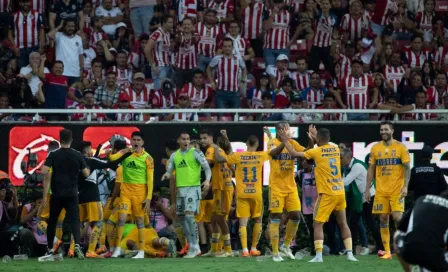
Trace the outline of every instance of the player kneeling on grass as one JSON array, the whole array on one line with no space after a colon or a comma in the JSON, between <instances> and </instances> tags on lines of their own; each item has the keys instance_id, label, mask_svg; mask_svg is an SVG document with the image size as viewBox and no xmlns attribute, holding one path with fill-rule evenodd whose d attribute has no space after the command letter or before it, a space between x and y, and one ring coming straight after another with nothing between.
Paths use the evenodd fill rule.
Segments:
<instances>
[{"instance_id":1,"label":"player kneeling on grass","mask_svg":"<svg viewBox=\"0 0 448 272\"><path fill-rule=\"evenodd\" d=\"M345 193L343 180L340 171L340 152L338 147L330 144L330 131L327 129L319 129L316 136L312 134L308 133L309 138L317 143L318 147L313 148L303 152L297 152L289 142L288 131L283 129L278 132L280 138L292 157L304 158L308 160L314 160L316 165L315 170L316 187L319 195L315 206L314 217L314 241L316 253L316 257L309 262L323 262L322 252L323 250L323 238L324 240L323 227L324 223L327 222L331 214L334 213L338 224L341 230L342 237L347 253L347 259L350 261L358 261L353 257L351 233L346 220L346 214L345 210L346 206Z\"/></svg>"},{"instance_id":2,"label":"player kneeling on grass","mask_svg":"<svg viewBox=\"0 0 448 272\"><path fill-rule=\"evenodd\" d=\"M201 167L205 169L206 181L204 181L203 195L208 193L211 174L211 170L204 155L200 150L190 147L190 137L188 133L184 132L179 135L178 141L180 149L173 153L169 159L167 171L162 177L162 181L170 178L174 170L176 171L176 185L177 189L176 196L176 213L184 233L189 245L189 250L187 254L184 258L193 258L201 253L198 242L198 238L197 227L194 216L199 212L199 202L201 198Z\"/></svg>"},{"instance_id":3,"label":"player kneeling on grass","mask_svg":"<svg viewBox=\"0 0 448 272\"><path fill-rule=\"evenodd\" d=\"M415 203L413 209L408 210L403 216L401 221L399 222L398 229L394 236L394 244L400 261L405 271L410 272L411 270L410 264L419 266L425 270L422 271L443 272L448 271L448 254L447 250L448 242L448 190L444 190L439 196L433 195L426 195L419 198Z\"/></svg>"}]
</instances>

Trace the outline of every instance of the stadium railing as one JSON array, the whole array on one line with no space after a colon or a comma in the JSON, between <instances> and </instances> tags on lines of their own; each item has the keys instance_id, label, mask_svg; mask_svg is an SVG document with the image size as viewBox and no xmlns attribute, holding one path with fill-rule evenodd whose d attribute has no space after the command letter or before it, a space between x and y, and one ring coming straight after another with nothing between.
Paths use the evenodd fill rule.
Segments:
<instances>
[{"instance_id":1,"label":"stadium railing","mask_svg":"<svg viewBox=\"0 0 448 272\"><path fill-rule=\"evenodd\" d=\"M144 121L144 114L160 115L162 114L193 113L194 115L193 121L199 121L199 114L207 113L214 114L234 114L233 121L237 122L243 120L239 117L249 114L273 114L277 113L314 114L342 114L342 121L347 121L347 114L358 114L362 113L373 114L389 114L391 110L380 110L376 109L368 110L333 109L249 109L168 109L88 109L8 109L2 109L1 114L21 114L34 115L33 121L37 121L40 120L40 114L87 114L87 122L92 122L91 114L115 114L119 113L124 114L139 114L139 121ZM417 113L430 113L448 115L448 109L434 109L428 110L418 110L408 111L400 114ZM399 120L399 115L395 113L394 118L395 122ZM419 122L425 122L429 120L422 120ZM146 122L151 122L155 120L150 120ZM335 123L339 121L331 121ZM416 122L416 120L411 121Z\"/></svg>"}]
</instances>

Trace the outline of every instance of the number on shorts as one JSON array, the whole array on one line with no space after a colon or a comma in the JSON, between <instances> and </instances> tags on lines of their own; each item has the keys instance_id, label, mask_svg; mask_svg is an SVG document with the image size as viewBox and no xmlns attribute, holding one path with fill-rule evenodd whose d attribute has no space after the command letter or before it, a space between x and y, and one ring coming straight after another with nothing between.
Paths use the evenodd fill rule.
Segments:
<instances>
[{"instance_id":1,"label":"number on shorts","mask_svg":"<svg viewBox=\"0 0 448 272\"><path fill-rule=\"evenodd\" d=\"M272 201L271 204L271 208L278 208L280 203L279 204L279 200L274 200L276 201Z\"/></svg>"},{"instance_id":2,"label":"number on shorts","mask_svg":"<svg viewBox=\"0 0 448 272\"><path fill-rule=\"evenodd\" d=\"M257 174L256 171L256 167L252 167L251 170L253 176L251 181L250 179L249 181L248 177L248 173L249 171L248 167L244 167L243 170L244 177L243 178L243 182L257 182L257 177L256 179Z\"/></svg>"},{"instance_id":3,"label":"number on shorts","mask_svg":"<svg viewBox=\"0 0 448 272\"><path fill-rule=\"evenodd\" d=\"M339 171L337 166L336 164L336 160L335 158L331 158L330 160L329 158L329 165L332 171L330 173L334 176L338 175L338 171Z\"/></svg>"},{"instance_id":4,"label":"number on shorts","mask_svg":"<svg viewBox=\"0 0 448 272\"><path fill-rule=\"evenodd\" d=\"M128 208L128 204L126 204L122 203L120 206L120 210L127 210Z\"/></svg>"}]
</instances>

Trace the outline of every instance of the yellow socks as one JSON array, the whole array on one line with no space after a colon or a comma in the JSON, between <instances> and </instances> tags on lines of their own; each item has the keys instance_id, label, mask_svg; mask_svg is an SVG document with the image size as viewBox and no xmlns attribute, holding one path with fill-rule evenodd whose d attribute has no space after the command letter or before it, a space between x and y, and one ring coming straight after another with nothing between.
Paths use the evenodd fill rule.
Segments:
<instances>
[{"instance_id":1,"label":"yellow socks","mask_svg":"<svg viewBox=\"0 0 448 272\"><path fill-rule=\"evenodd\" d=\"M183 249L184 248L185 248L186 243L184 234L182 226L179 224L177 223L173 226L175 226L175 231L177 235L177 237Z\"/></svg>"},{"instance_id":2,"label":"yellow socks","mask_svg":"<svg viewBox=\"0 0 448 272\"><path fill-rule=\"evenodd\" d=\"M390 246L390 234L389 225L387 224L380 224L380 232L383 243L384 248L386 252L390 254L391 251Z\"/></svg>"},{"instance_id":3,"label":"yellow socks","mask_svg":"<svg viewBox=\"0 0 448 272\"><path fill-rule=\"evenodd\" d=\"M75 244L74 239L72 234L71 239L70 246L69 247L69 251L74 251Z\"/></svg>"},{"instance_id":4,"label":"yellow socks","mask_svg":"<svg viewBox=\"0 0 448 272\"><path fill-rule=\"evenodd\" d=\"M116 240L115 244L117 248L118 246L119 248L120 244L124 231L124 226L118 225L117 225L116 229L116 233L115 242Z\"/></svg>"},{"instance_id":5,"label":"yellow socks","mask_svg":"<svg viewBox=\"0 0 448 272\"><path fill-rule=\"evenodd\" d=\"M243 250L247 250L247 227L245 226L240 226L239 229L239 233L241 244Z\"/></svg>"},{"instance_id":6,"label":"yellow socks","mask_svg":"<svg viewBox=\"0 0 448 272\"><path fill-rule=\"evenodd\" d=\"M348 251L352 251L352 238L351 237L344 240L343 241L345 248Z\"/></svg>"},{"instance_id":7,"label":"yellow socks","mask_svg":"<svg viewBox=\"0 0 448 272\"><path fill-rule=\"evenodd\" d=\"M323 242L325 241L321 240L315 240L314 243L314 245L316 253L316 257L321 259L322 258L323 248Z\"/></svg>"},{"instance_id":8,"label":"yellow socks","mask_svg":"<svg viewBox=\"0 0 448 272\"><path fill-rule=\"evenodd\" d=\"M230 234L225 234L227 235L222 235L222 239L224 244L224 251L227 253L232 253L231 243L230 238Z\"/></svg>"},{"instance_id":9,"label":"yellow socks","mask_svg":"<svg viewBox=\"0 0 448 272\"><path fill-rule=\"evenodd\" d=\"M251 248L254 249L256 249L260 238L261 237L262 229L262 223L255 223L253 227L252 234L252 244Z\"/></svg>"},{"instance_id":10,"label":"yellow socks","mask_svg":"<svg viewBox=\"0 0 448 272\"><path fill-rule=\"evenodd\" d=\"M220 233L212 233L211 244L211 250L209 250L213 253L217 252L218 248L218 242L220 237Z\"/></svg>"},{"instance_id":11,"label":"yellow socks","mask_svg":"<svg viewBox=\"0 0 448 272\"><path fill-rule=\"evenodd\" d=\"M102 227L101 234L100 232L99 245L101 247L106 245L106 227ZM107 226L106 223L106 221L103 221L103 226Z\"/></svg>"},{"instance_id":12,"label":"yellow socks","mask_svg":"<svg viewBox=\"0 0 448 272\"><path fill-rule=\"evenodd\" d=\"M284 243L285 246L288 247L290 246L292 240L295 236L296 235L300 220L289 220L286 227L286 233Z\"/></svg>"},{"instance_id":13,"label":"yellow socks","mask_svg":"<svg viewBox=\"0 0 448 272\"><path fill-rule=\"evenodd\" d=\"M278 255L279 251L279 229L280 219L273 219L270 221L269 228L269 232L272 249L273 255Z\"/></svg>"},{"instance_id":14,"label":"yellow socks","mask_svg":"<svg viewBox=\"0 0 448 272\"><path fill-rule=\"evenodd\" d=\"M144 234L145 230L144 226L140 226L140 228L137 224L138 230L138 236L139 240L138 245L139 250L143 251L145 248L145 242L144 237L145 239Z\"/></svg>"},{"instance_id":15,"label":"yellow socks","mask_svg":"<svg viewBox=\"0 0 448 272\"><path fill-rule=\"evenodd\" d=\"M218 242L217 248L217 252L221 252L223 248L224 244L224 238L222 234L221 234L219 239Z\"/></svg>"},{"instance_id":16,"label":"yellow socks","mask_svg":"<svg viewBox=\"0 0 448 272\"><path fill-rule=\"evenodd\" d=\"M90 233L90 238L89 242L88 251L89 253L93 253L95 250L96 246L98 242L98 239L100 235L102 229L101 225L99 228L97 225L95 225L92 230L91 235Z\"/></svg>"},{"instance_id":17,"label":"yellow socks","mask_svg":"<svg viewBox=\"0 0 448 272\"><path fill-rule=\"evenodd\" d=\"M56 235L57 239L62 240L63 231L62 230L62 222L61 224L57 223L55 234L55 237Z\"/></svg>"}]
</instances>

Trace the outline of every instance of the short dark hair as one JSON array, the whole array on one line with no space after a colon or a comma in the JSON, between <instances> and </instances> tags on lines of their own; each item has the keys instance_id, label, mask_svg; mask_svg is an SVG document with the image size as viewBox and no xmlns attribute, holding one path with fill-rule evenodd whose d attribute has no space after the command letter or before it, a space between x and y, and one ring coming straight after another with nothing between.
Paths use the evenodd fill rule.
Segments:
<instances>
[{"instance_id":1,"label":"short dark hair","mask_svg":"<svg viewBox=\"0 0 448 272\"><path fill-rule=\"evenodd\" d=\"M421 89L417 91L415 95L417 96L419 94L424 94L425 98L427 95L427 93L422 89Z\"/></svg>"},{"instance_id":2,"label":"short dark hair","mask_svg":"<svg viewBox=\"0 0 448 272\"><path fill-rule=\"evenodd\" d=\"M187 16L187 17L184 18L181 23L182 24L185 22L183 21L190 20L192 22L193 22L192 18Z\"/></svg>"},{"instance_id":3,"label":"short dark hair","mask_svg":"<svg viewBox=\"0 0 448 272\"><path fill-rule=\"evenodd\" d=\"M142 132L138 131L134 131L133 133L132 131L131 138L136 137L141 137L143 139L144 136Z\"/></svg>"},{"instance_id":4,"label":"short dark hair","mask_svg":"<svg viewBox=\"0 0 448 272\"><path fill-rule=\"evenodd\" d=\"M127 145L125 140L115 140L114 142L113 149L117 150L117 151L125 149Z\"/></svg>"},{"instance_id":5,"label":"short dark hair","mask_svg":"<svg viewBox=\"0 0 448 272\"><path fill-rule=\"evenodd\" d=\"M53 68L56 64L62 64L63 68L64 67L64 63L62 61L58 60L57 60L53 63L53 67L52 65Z\"/></svg>"},{"instance_id":6,"label":"short dark hair","mask_svg":"<svg viewBox=\"0 0 448 272\"><path fill-rule=\"evenodd\" d=\"M182 135L186 135L190 136L191 135L187 132L186 131L182 131L179 135L178 137L179 139Z\"/></svg>"},{"instance_id":7,"label":"short dark hair","mask_svg":"<svg viewBox=\"0 0 448 272\"><path fill-rule=\"evenodd\" d=\"M446 80L448 78L447 75L444 70L437 70L436 72L436 76L441 75L443 75L445 78Z\"/></svg>"},{"instance_id":8,"label":"short dark hair","mask_svg":"<svg viewBox=\"0 0 448 272\"><path fill-rule=\"evenodd\" d=\"M292 87L294 87L294 83L293 79L289 77L286 77L282 80L281 85L282 87L289 83L291 86Z\"/></svg>"},{"instance_id":9,"label":"short dark hair","mask_svg":"<svg viewBox=\"0 0 448 272\"><path fill-rule=\"evenodd\" d=\"M165 144L165 148L170 150L173 151L177 150L178 148L178 143L173 139L169 139Z\"/></svg>"},{"instance_id":10,"label":"short dark hair","mask_svg":"<svg viewBox=\"0 0 448 272\"><path fill-rule=\"evenodd\" d=\"M59 142L55 141L50 141L48 145L48 152L50 152L55 150L59 148L60 148L60 146Z\"/></svg>"},{"instance_id":11,"label":"short dark hair","mask_svg":"<svg viewBox=\"0 0 448 272\"><path fill-rule=\"evenodd\" d=\"M82 154L84 154L84 149L88 147L91 147L92 146L91 142L87 141L82 141L77 145L76 150L78 151Z\"/></svg>"},{"instance_id":12,"label":"short dark hair","mask_svg":"<svg viewBox=\"0 0 448 272\"><path fill-rule=\"evenodd\" d=\"M199 133L201 135L202 134L206 134L211 137L213 137L213 133L210 131L206 129L202 129Z\"/></svg>"},{"instance_id":13,"label":"short dark hair","mask_svg":"<svg viewBox=\"0 0 448 272\"><path fill-rule=\"evenodd\" d=\"M199 67L198 69L194 69L192 73L193 77L198 74L200 74L204 76L204 71L202 71Z\"/></svg>"},{"instance_id":14,"label":"short dark hair","mask_svg":"<svg viewBox=\"0 0 448 272\"><path fill-rule=\"evenodd\" d=\"M414 35L411 37L411 41L412 43L415 39L420 38L423 42L423 39L424 41L423 36L419 35Z\"/></svg>"},{"instance_id":15,"label":"short dark hair","mask_svg":"<svg viewBox=\"0 0 448 272\"><path fill-rule=\"evenodd\" d=\"M119 54L126 54L127 57L128 53L128 52L124 50L120 50L117 52L117 56Z\"/></svg>"},{"instance_id":16,"label":"short dark hair","mask_svg":"<svg viewBox=\"0 0 448 272\"><path fill-rule=\"evenodd\" d=\"M329 130L325 128L320 128L317 132L317 138L323 141L329 141L330 139L330 130Z\"/></svg>"},{"instance_id":17,"label":"short dark hair","mask_svg":"<svg viewBox=\"0 0 448 272\"><path fill-rule=\"evenodd\" d=\"M304 60L307 64L308 62L308 61L306 57L302 56L299 56L297 57L295 62L297 63L299 61Z\"/></svg>"},{"instance_id":18,"label":"short dark hair","mask_svg":"<svg viewBox=\"0 0 448 272\"><path fill-rule=\"evenodd\" d=\"M94 58L93 60L92 58L91 65L92 66L96 63L100 63L103 67L103 62L98 58Z\"/></svg>"},{"instance_id":19,"label":"short dark hair","mask_svg":"<svg viewBox=\"0 0 448 272\"><path fill-rule=\"evenodd\" d=\"M223 39L223 45L225 41L226 42L231 42L232 44L232 48L233 46L233 40L231 38L227 37Z\"/></svg>"},{"instance_id":20,"label":"short dark hair","mask_svg":"<svg viewBox=\"0 0 448 272\"><path fill-rule=\"evenodd\" d=\"M174 17L171 15L166 15L162 17L161 25L163 25L167 23L170 18L173 20L174 23Z\"/></svg>"},{"instance_id":21,"label":"short dark hair","mask_svg":"<svg viewBox=\"0 0 448 272\"><path fill-rule=\"evenodd\" d=\"M4 92L0 92L0 98L3 98L1 97L5 98L4 97L9 98L9 97L8 93Z\"/></svg>"},{"instance_id":22,"label":"short dark hair","mask_svg":"<svg viewBox=\"0 0 448 272\"><path fill-rule=\"evenodd\" d=\"M277 131L281 129L287 125L289 125L289 123L285 121L281 121L277 123L276 123L275 127L276 131Z\"/></svg>"},{"instance_id":23,"label":"short dark hair","mask_svg":"<svg viewBox=\"0 0 448 272\"><path fill-rule=\"evenodd\" d=\"M150 38L148 34L145 33L141 35L139 39L140 41L140 42L144 40L149 40L149 38Z\"/></svg>"},{"instance_id":24,"label":"short dark hair","mask_svg":"<svg viewBox=\"0 0 448 272\"><path fill-rule=\"evenodd\" d=\"M390 95L386 97L386 101L393 100L398 102L399 100L397 96L395 95Z\"/></svg>"},{"instance_id":25,"label":"short dark hair","mask_svg":"<svg viewBox=\"0 0 448 272\"><path fill-rule=\"evenodd\" d=\"M259 142L258 138L254 135L250 135L247 140L247 144L251 146L254 146L258 144Z\"/></svg>"},{"instance_id":26,"label":"short dark hair","mask_svg":"<svg viewBox=\"0 0 448 272\"><path fill-rule=\"evenodd\" d=\"M70 144L72 140L72 131L68 129L62 129L60 132L60 140L61 144Z\"/></svg>"},{"instance_id":27,"label":"short dark hair","mask_svg":"<svg viewBox=\"0 0 448 272\"><path fill-rule=\"evenodd\" d=\"M94 95L94 92L89 90L87 90L83 93L83 97L87 95L85 94L90 94Z\"/></svg>"},{"instance_id":28,"label":"short dark hair","mask_svg":"<svg viewBox=\"0 0 448 272\"><path fill-rule=\"evenodd\" d=\"M205 15L207 15L209 13L215 13L213 14L217 15L217 11L214 9L207 9L204 14Z\"/></svg>"},{"instance_id":29,"label":"short dark hair","mask_svg":"<svg viewBox=\"0 0 448 272\"><path fill-rule=\"evenodd\" d=\"M393 123L390 121L389 121L385 120L387 121L382 121L380 125L380 126L387 125L392 129L394 128Z\"/></svg>"},{"instance_id":30,"label":"short dark hair","mask_svg":"<svg viewBox=\"0 0 448 272\"><path fill-rule=\"evenodd\" d=\"M66 27L68 23L73 22L75 25L76 28L76 22L75 18L68 18L66 19L65 19L63 23L63 27Z\"/></svg>"}]
</instances>

